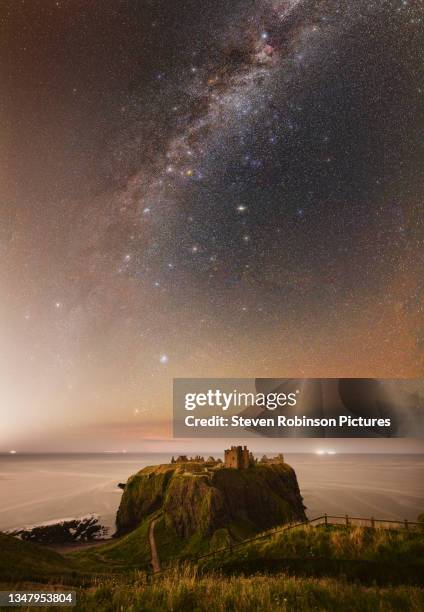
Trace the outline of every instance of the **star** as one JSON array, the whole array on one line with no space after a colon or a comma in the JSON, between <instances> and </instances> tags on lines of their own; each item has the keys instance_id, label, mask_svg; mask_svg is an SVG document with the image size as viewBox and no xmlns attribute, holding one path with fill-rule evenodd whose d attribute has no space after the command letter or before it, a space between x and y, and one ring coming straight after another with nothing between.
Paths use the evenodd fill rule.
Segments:
<instances>
[{"instance_id":1,"label":"star","mask_svg":"<svg viewBox=\"0 0 424 612\"><path fill-rule=\"evenodd\" d=\"M48 438L75 414L75 427L108 421L127 425L139 409L141 380L145 404L169 411L168 383L174 371L200 378L215 370L226 377L242 370L257 377L278 371L296 374L422 378L424 337L422 290L422 182L423 10L419 1L263 0L247 3L218 3L193 15L191 4L183 1L171 12L159 3L121 2L115 20L98 1L78 12L60 0L64 21L55 23L59 11L31 11L27 1L10 3L3 20L9 110L19 118L7 132L15 162L13 180L0 184L4 221L0 228L2 280L2 320L6 327L5 352L10 355L10 404L31 433L42 425ZM81 450L88 441L86 433L69 441ZM5 419L6 436L14 436L14 424ZM57 406L54 428L48 410ZM78 403L69 401L78 388ZM15 381L27 380L26 390Z\"/></svg>"}]
</instances>

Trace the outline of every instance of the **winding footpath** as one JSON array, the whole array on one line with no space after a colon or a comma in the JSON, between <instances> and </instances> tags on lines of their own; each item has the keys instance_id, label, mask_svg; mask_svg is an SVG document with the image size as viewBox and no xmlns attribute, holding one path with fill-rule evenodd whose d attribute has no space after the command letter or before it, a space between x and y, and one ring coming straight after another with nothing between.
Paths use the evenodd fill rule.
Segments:
<instances>
[{"instance_id":1,"label":"winding footpath","mask_svg":"<svg viewBox=\"0 0 424 612\"><path fill-rule=\"evenodd\" d=\"M154 531L155 526L157 519L151 521L149 529L149 540L151 551L151 561L154 574L155 573L160 572L161 568L155 540Z\"/></svg>"}]
</instances>

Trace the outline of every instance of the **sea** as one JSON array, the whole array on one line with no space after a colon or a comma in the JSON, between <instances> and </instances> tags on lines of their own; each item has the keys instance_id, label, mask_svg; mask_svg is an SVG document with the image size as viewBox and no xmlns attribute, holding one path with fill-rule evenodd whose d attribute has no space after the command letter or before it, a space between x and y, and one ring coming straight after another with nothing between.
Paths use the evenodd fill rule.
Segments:
<instances>
[{"instance_id":1,"label":"sea","mask_svg":"<svg viewBox=\"0 0 424 612\"><path fill-rule=\"evenodd\" d=\"M123 454L96 454L0 455L0 531L7 531L72 518L78 518L92 514L98 515L100 523L109 528L109 534L113 535L116 514L123 491L117 483L125 483L129 476L146 466L169 462L169 454ZM424 510L424 455L378 454L343 454L331 455L297 454L286 454L285 460L295 469L307 514L310 519L326 514L414 521Z\"/></svg>"}]
</instances>

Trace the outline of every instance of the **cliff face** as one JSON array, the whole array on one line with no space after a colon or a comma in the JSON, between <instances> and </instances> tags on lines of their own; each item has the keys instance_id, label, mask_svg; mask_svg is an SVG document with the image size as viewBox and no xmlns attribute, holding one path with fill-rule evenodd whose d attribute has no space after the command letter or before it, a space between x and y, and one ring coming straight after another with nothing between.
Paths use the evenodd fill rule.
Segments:
<instances>
[{"instance_id":1,"label":"cliff face","mask_svg":"<svg viewBox=\"0 0 424 612\"><path fill-rule=\"evenodd\" d=\"M141 521L154 511L162 510L167 524L173 528L180 537L186 538L196 534L203 536L210 536L218 529L235 527L242 524L251 531L261 531L286 522L306 520L305 514L295 472L288 464L258 464L244 470L222 469L208 471L200 464L172 464L145 468L129 479L125 488L117 515L117 523L118 533L137 527Z\"/></svg>"}]
</instances>

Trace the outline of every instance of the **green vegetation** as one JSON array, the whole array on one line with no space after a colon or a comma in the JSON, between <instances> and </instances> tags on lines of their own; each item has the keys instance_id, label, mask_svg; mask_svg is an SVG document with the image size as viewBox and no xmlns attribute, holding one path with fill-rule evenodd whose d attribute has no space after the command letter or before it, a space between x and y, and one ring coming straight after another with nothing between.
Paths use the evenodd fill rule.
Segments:
<instances>
[{"instance_id":1,"label":"green vegetation","mask_svg":"<svg viewBox=\"0 0 424 612\"><path fill-rule=\"evenodd\" d=\"M207 468L204 463L178 463L145 468L129 479L124 491L117 517L118 532L123 533L138 526L146 518L160 510L169 531L186 540L196 536L199 541L199 550L204 547L200 540L210 541L216 531L226 529L229 536L235 540L247 537L266 529L289 522L306 520L303 504L294 470L286 464L259 464L243 470L223 468Z\"/></svg>"},{"instance_id":2,"label":"green vegetation","mask_svg":"<svg viewBox=\"0 0 424 612\"><path fill-rule=\"evenodd\" d=\"M358 585L332 579L296 578L281 574L271 576L265 575L225 577L218 573L199 575L195 569L188 565L147 581L144 574L135 574L127 577L98 579L90 589L77 589L77 603L76 612L110 612L163 611L184 612L191 610L213 612L260 612L289 611L306 612L312 610L338 612L391 612L398 611L421 612L424 608L424 589L409 586L382 588L374 586L367 588Z\"/></svg>"},{"instance_id":3,"label":"green vegetation","mask_svg":"<svg viewBox=\"0 0 424 612\"><path fill-rule=\"evenodd\" d=\"M424 528L420 525L410 529L389 530L345 525L287 526L305 519L304 510L294 470L285 464L260 464L244 470L222 468L209 470L202 464L189 463L146 468L130 478L125 488L118 514L120 536L106 543L62 555L33 543L21 541L0 533L0 588L26 589L71 588L77 590L77 610L91 612L185 610L232 611L310 610L390 611L401 610L420 611L424 609ZM154 520L154 536L163 572L152 575L149 532Z\"/></svg>"},{"instance_id":4,"label":"green vegetation","mask_svg":"<svg viewBox=\"0 0 424 612\"><path fill-rule=\"evenodd\" d=\"M161 507L168 484L176 469L174 465L167 464L157 466L147 467L129 478L126 484L118 511L116 520L118 531L123 532L138 526L143 518L154 512Z\"/></svg>"},{"instance_id":5,"label":"green vegetation","mask_svg":"<svg viewBox=\"0 0 424 612\"><path fill-rule=\"evenodd\" d=\"M215 550L215 554L199 560L199 570L204 571L222 571L227 574L284 571L298 575L319 576L346 576L366 583L374 580L380 583L412 583L421 584L424 573L424 531L420 528L408 530L391 530L338 526L301 526L259 535L253 542L235 544L227 529L216 530L210 541L195 535L185 540L167 526L166 517L156 512L155 540L163 568L169 568L177 559L196 562L197 557ZM0 563L1 574L17 580L53 575L68 577L84 576L88 581L95 575L112 574L116 575L137 570L151 572L149 535L150 517L135 530L108 543L87 548L62 556L45 548L2 535L0 542L4 551Z\"/></svg>"},{"instance_id":6,"label":"green vegetation","mask_svg":"<svg viewBox=\"0 0 424 612\"><path fill-rule=\"evenodd\" d=\"M80 519L71 519L52 524L42 525L16 530L10 534L25 541L46 544L63 544L77 542L88 542L93 541L97 538L103 537L107 535L108 529L101 525L97 516L90 516Z\"/></svg>"},{"instance_id":7,"label":"green vegetation","mask_svg":"<svg viewBox=\"0 0 424 612\"><path fill-rule=\"evenodd\" d=\"M156 518L155 539L161 563L177 558L192 560L199 556L251 537L265 528L283 524L290 520L306 520L295 473L287 464L267 465L259 464L246 470L226 469L208 470L203 463L183 463L147 467L128 479L117 516L118 532L125 534L132 527L132 531L113 542L91 550L84 550L73 555L73 561L85 571L102 571L109 566L115 571L138 568L150 570L150 547L148 538L149 524Z\"/></svg>"},{"instance_id":8,"label":"green vegetation","mask_svg":"<svg viewBox=\"0 0 424 612\"><path fill-rule=\"evenodd\" d=\"M400 530L374 529L361 527L329 526L322 525L317 527L306 525L270 534L268 538L261 539L235 547L232 552L226 552L222 557L208 558L203 563L204 569L214 569L219 568L228 573L264 571L290 571L298 575L341 575L366 582L422 584L424 573L424 531L420 528L413 530Z\"/></svg>"},{"instance_id":9,"label":"green vegetation","mask_svg":"<svg viewBox=\"0 0 424 612\"><path fill-rule=\"evenodd\" d=\"M316 527L309 525L305 525L290 529L272 532L268 538L259 539L235 549L235 555L240 554L263 558L279 558L282 553L287 557L307 557L312 556L339 559L354 559L388 561L397 561L401 563L407 563L413 560L419 560L424 566L424 530L420 529L413 530L399 529L373 529L365 527L353 526L349 527L333 525L320 525Z\"/></svg>"},{"instance_id":10,"label":"green vegetation","mask_svg":"<svg viewBox=\"0 0 424 612\"><path fill-rule=\"evenodd\" d=\"M89 612L183 610L189 609L215 611L321 610L384 611L407 610L419 612L424 608L424 530L419 527L412 530L389 530L339 526L302 526L278 532L274 530L265 537L246 544L233 546L232 550L201 560L197 565L186 562L170 563L163 573L151 576L150 569L149 525L152 517L156 518L155 537L161 560L171 559L182 550L187 557L206 551L206 540L192 537L184 541L167 527L165 516L158 511L145 520L136 530L111 542L62 556L45 548L4 535L0 536L2 552L0 559L0 588L46 588L46 582L54 586L48 588L77 588L78 610ZM231 539L228 530L216 530L207 548L217 550L227 547Z\"/></svg>"},{"instance_id":11,"label":"green vegetation","mask_svg":"<svg viewBox=\"0 0 424 612\"><path fill-rule=\"evenodd\" d=\"M216 530L210 539L204 537L200 534L194 534L190 537L184 538L179 536L173 526L168 524L167 518L163 513L157 512L144 519L140 526L126 535L122 536L111 542L103 545L85 549L70 554L74 565L83 571L103 572L109 570L118 571L138 569L151 570L151 555L149 539L149 527L152 520L157 518L154 531L156 544L159 554L161 563L164 565L177 559L182 560L194 560L199 556L227 547L236 540L241 541L245 532L247 536L251 535L251 530L245 527L242 521L232 523L228 529L223 528Z\"/></svg>"},{"instance_id":12,"label":"green vegetation","mask_svg":"<svg viewBox=\"0 0 424 612\"><path fill-rule=\"evenodd\" d=\"M150 519L144 521L137 529L122 537L113 540L103 545L85 549L71 553L67 556L72 562L73 567L77 568L82 572L90 573L95 572L123 572L141 568L146 570L150 570L150 564L151 554L148 536Z\"/></svg>"},{"instance_id":13,"label":"green vegetation","mask_svg":"<svg viewBox=\"0 0 424 612\"><path fill-rule=\"evenodd\" d=\"M0 580L11 583L17 580L31 580L43 582L50 580L54 577L59 577L71 575L72 569L71 564L62 556L51 550L42 547L32 543L21 541L11 536L0 533Z\"/></svg>"}]
</instances>

